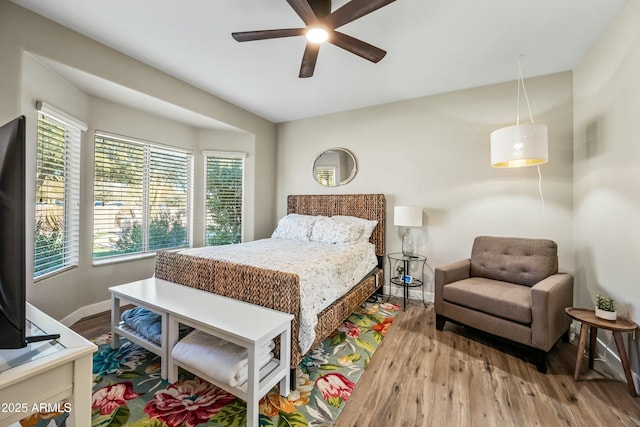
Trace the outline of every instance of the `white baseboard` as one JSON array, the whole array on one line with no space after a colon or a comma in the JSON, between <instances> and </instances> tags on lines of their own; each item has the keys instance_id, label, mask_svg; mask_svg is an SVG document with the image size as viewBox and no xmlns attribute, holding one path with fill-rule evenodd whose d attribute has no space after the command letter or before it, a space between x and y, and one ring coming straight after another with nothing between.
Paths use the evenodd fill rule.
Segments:
<instances>
[{"instance_id":1,"label":"white baseboard","mask_svg":"<svg viewBox=\"0 0 640 427\"><path fill-rule=\"evenodd\" d=\"M111 300L107 300L100 302L81 307L59 321L64 325L69 327L83 318L111 310Z\"/></svg>"},{"instance_id":2,"label":"white baseboard","mask_svg":"<svg viewBox=\"0 0 640 427\"><path fill-rule=\"evenodd\" d=\"M386 295L390 295L396 297L403 298L403 288L400 286L386 284L383 288L383 293ZM423 297L422 289L418 287L414 288L409 288L409 299L414 300L422 301ZM431 292L425 290L424 295L424 302L434 302L434 294Z\"/></svg>"},{"instance_id":3,"label":"white baseboard","mask_svg":"<svg viewBox=\"0 0 640 427\"><path fill-rule=\"evenodd\" d=\"M622 367L622 363L618 355L611 349L611 345L615 346L613 339L608 343L604 343L600 338L596 338L596 342L598 359L605 363L609 371L610 371L620 380L626 382L626 378Z\"/></svg>"}]
</instances>

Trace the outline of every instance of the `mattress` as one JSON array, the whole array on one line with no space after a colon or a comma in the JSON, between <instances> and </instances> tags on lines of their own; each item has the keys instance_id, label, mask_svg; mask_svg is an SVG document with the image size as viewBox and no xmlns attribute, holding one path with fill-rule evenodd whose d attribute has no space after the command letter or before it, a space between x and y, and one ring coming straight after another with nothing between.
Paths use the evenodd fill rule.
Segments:
<instances>
[{"instance_id":1,"label":"mattress","mask_svg":"<svg viewBox=\"0 0 640 427\"><path fill-rule=\"evenodd\" d=\"M349 245L326 244L300 240L278 239L263 239L245 243L188 249L180 252L182 254L207 258L212 258L240 264L297 274L299 278L300 288L300 315L299 344L303 355L308 351L315 339L315 327L318 321L317 315L326 308L349 291L377 266L374 244L366 242Z\"/></svg>"}]
</instances>

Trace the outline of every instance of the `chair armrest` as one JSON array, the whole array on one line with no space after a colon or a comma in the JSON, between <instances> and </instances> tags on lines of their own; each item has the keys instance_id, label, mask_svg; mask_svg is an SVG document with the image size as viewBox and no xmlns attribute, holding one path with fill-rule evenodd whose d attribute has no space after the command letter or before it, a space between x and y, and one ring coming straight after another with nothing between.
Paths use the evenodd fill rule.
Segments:
<instances>
[{"instance_id":1,"label":"chair armrest","mask_svg":"<svg viewBox=\"0 0 640 427\"><path fill-rule=\"evenodd\" d=\"M434 274L434 306L436 313L443 313L443 287L448 284L451 283L468 278L470 274L470 259L460 261L436 268Z\"/></svg>"},{"instance_id":2,"label":"chair armrest","mask_svg":"<svg viewBox=\"0 0 640 427\"><path fill-rule=\"evenodd\" d=\"M552 275L541 281L532 287L531 297L532 319L532 346L545 351L549 351L557 341L568 329L571 323L571 319L566 313L564 309L573 305L573 289L574 279L571 274L561 273Z\"/></svg>"}]
</instances>

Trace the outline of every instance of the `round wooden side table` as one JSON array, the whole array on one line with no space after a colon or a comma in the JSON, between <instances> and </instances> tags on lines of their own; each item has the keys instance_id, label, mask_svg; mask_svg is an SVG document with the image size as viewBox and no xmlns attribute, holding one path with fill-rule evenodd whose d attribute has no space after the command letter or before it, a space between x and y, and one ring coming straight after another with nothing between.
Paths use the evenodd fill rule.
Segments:
<instances>
[{"instance_id":1,"label":"round wooden side table","mask_svg":"<svg viewBox=\"0 0 640 427\"><path fill-rule=\"evenodd\" d=\"M580 322L581 324L577 357L574 375L574 380L578 380L587 337L587 330L589 329L590 338L589 351L589 369L593 369L594 359L596 351L596 345L597 329L600 328L612 331L625 374L629 392L634 397L638 396L633 381L629 363L621 333L624 332L632 332L639 327L637 324L625 318L619 317L614 321L605 320L596 317L594 309L568 307L564 309L570 317Z\"/></svg>"}]
</instances>

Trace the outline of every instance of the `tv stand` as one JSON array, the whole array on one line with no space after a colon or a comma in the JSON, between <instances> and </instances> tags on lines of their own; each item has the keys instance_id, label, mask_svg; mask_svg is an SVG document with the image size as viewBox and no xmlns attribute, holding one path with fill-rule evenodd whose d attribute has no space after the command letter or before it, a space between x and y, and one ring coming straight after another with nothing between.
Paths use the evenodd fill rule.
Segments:
<instances>
[{"instance_id":1,"label":"tv stand","mask_svg":"<svg viewBox=\"0 0 640 427\"><path fill-rule=\"evenodd\" d=\"M0 350L0 402L9 403L0 413L0 426L9 425L43 409L56 408L56 404L66 398L69 403L59 409L70 412L66 424L70 426L83 427L91 425L92 367L92 355L98 349L95 345L28 303L26 307L26 316L29 321L46 333L30 337L30 343L40 343L13 350ZM35 347L46 346L47 351L39 354ZM41 342L56 339L50 347Z\"/></svg>"}]
</instances>

